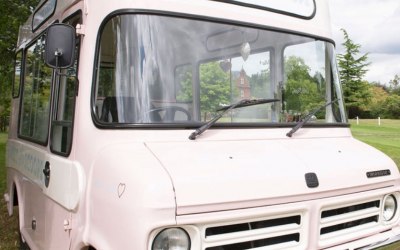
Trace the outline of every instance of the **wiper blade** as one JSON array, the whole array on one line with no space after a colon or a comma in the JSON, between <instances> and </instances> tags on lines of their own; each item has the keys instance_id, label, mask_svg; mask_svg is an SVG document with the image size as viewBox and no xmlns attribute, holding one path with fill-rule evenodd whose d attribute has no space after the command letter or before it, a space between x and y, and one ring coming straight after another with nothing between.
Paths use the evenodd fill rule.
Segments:
<instances>
[{"instance_id":1,"label":"wiper blade","mask_svg":"<svg viewBox=\"0 0 400 250\"><path fill-rule=\"evenodd\" d=\"M288 137L292 137L293 134L302 127L304 126L304 124L308 122L311 118L312 117L321 110L326 107L333 104L334 103L339 101L341 99L335 99L325 104L320 107L319 107L312 112L310 113L306 116L300 121L296 124L296 126L291 129L286 135Z\"/></svg>"},{"instance_id":2,"label":"wiper blade","mask_svg":"<svg viewBox=\"0 0 400 250\"><path fill-rule=\"evenodd\" d=\"M215 111L224 111L230 109L239 108L249 106L274 102L277 102L281 100L279 99L243 99L237 103L229 105L222 107ZM232 107L233 106L235 107Z\"/></svg>"},{"instance_id":3,"label":"wiper blade","mask_svg":"<svg viewBox=\"0 0 400 250\"><path fill-rule=\"evenodd\" d=\"M211 120L199 128L194 131L189 137L190 140L195 140L197 136L201 135L204 132L212 126L226 113L233 109L237 108L250 106L268 103L277 102L281 100L279 99L243 99L236 103L226 106L222 107L216 111L222 111Z\"/></svg>"}]
</instances>

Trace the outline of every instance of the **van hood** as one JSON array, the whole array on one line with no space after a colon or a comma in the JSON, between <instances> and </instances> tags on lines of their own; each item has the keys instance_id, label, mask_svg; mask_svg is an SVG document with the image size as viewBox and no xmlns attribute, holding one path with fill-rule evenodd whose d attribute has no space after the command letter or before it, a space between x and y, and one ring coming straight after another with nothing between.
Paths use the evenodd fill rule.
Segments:
<instances>
[{"instance_id":1,"label":"van hood","mask_svg":"<svg viewBox=\"0 0 400 250\"><path fill-rule=\"evenodd\" d=\"M333 196L373 189L390 185L390 182L398 178L399 174L396 166L390 158L373 148L352 138L340 138L288 139L237 141L209 141L201 140L181 142L146 142L147 147L155 155L171 177L175 191L178 215L243 208L285 203ZM318 187L308 187L305 176L308 173L314 173L318 179ZM367 173L389 169L390 174L373 178L369 177Z\"/></svg>"}]
</instances>

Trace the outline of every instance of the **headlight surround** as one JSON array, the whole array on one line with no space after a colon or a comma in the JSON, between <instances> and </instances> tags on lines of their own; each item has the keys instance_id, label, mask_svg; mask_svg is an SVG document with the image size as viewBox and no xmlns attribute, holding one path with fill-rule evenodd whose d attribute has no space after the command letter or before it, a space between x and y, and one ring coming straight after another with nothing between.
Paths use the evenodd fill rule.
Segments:
<instances>
[{"instance_id":1,"label":"headlight surround","mask_svg":"<svg viewBox=\"0 0 400 250\"><path fill-rule=\"evenodd\" d=\"M390 194L391 195L386 195L383 200L383 208L382 212L383 218L386 222L392 220L396 214L397 210L397 201L394 195Z\"/></svg>"},{"instance_id":2,"label":"headlight surround","mask_svg":"<svg viewBox=\"0 0 400 250\"><path fill-rule=\"evenodd\" d=\"M152 246L152 250L189 250L190 248L190 238L187 232L184 230L180 228L170 228L162 230L160 233L158 233L153 242Z\"/></svg>"}]
</instances>

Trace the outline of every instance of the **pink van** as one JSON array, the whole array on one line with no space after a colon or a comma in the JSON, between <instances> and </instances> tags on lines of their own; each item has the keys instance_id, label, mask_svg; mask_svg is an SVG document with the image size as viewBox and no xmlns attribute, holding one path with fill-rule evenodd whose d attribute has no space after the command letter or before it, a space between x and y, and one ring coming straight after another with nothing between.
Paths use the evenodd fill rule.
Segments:
<instances>
[{"instance_id":1,"label":"pink van","mask_svg":"<svg viewBox=\"0 0 400 250\"><path fill-rule=\"evenodd\" d=\"M42 0L30 18L21 28L17 47L10 130L7 151L8 190L4 197L8 204L9 214L13 215L13 206L18 206L22 249L182 250L301 249L378 249L385 245L400 246L400 211L400 176L396 165L389 157L352 137L345 112L335 56L335 45L331 35L327 0L258 1L248 0Z\"/></svg>"}]
</instances>

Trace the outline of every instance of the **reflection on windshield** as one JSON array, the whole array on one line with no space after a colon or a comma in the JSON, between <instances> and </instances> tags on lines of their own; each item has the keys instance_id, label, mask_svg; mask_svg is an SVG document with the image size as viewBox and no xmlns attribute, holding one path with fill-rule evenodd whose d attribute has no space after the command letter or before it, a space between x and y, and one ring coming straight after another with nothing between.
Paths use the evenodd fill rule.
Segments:
<instances>
[{"instance_id":1,"label":"reflection on windshield","mask_svg":"<svg viewBox=\"0 0 400 250\"><path fill-rule=\"evenodd\" d=\"M326 59L325 52L329 53L333 55L332 46L322 41L315 41L289 46L284 50L284 62L285 84L284 89L285 99L283 111L285 122L299 121L300 117L325 104L329 100L341 98L335 93L341 93L340 88L332 89L334 86L326 83L332 82L331 65L331 61ZM317 116L318 121L329 122L333 122L337 120L345 120L345 117L340 115L339 106L336 104L331 107L327 107L325 111L319 112Z\"/></svg>"},{"instance_id":2,"label":"reflection on windshield","mask_svg":"<svg viewBox=\"0 0 400 250\"><path fill-rule=\"evenodd\" d=\"M272 31L172 17L149 15L120 15L109 20L102 31L98 59L97 81L94 107L98 121L104 124L120 123L125 124L134 124L171 123L192 126L199 122L207 122L215 116L218 109L244 99L280 99L280 102L240 108L229 111L217 122L224 123L291 123L322 104L334 99L341 99L341 92L334 61L333 46L328 43L309 38ZM319 113L317 122L326 123L345 122L342 102L340 102Z\"/></svg>"}]
</instances>

